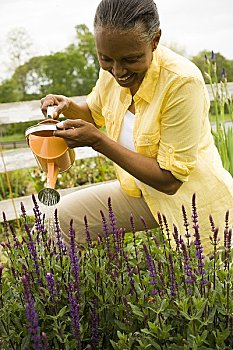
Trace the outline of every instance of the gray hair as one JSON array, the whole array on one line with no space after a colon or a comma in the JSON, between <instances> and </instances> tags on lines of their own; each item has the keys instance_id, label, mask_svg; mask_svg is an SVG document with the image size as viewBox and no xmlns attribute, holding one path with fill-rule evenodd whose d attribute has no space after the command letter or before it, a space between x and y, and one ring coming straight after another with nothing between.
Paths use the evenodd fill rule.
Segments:
<instances>
[{"instance_id":1,"label":"gray hair","mask_svg":"<svg viewBox=\"0 0 233 350\"><path fill-rule=\"evenodd\" d=\"M156 34L160 29L160 24L159 17L156 5L153 0L102 0L99 4L96 11L94 19L94 27L95 33L100 28L107 28L113 31L118 31L123 33L128 32L135 29L140 27L142 32L142 39L149 42L153 40Z\"/></svg>"}]
</instances>

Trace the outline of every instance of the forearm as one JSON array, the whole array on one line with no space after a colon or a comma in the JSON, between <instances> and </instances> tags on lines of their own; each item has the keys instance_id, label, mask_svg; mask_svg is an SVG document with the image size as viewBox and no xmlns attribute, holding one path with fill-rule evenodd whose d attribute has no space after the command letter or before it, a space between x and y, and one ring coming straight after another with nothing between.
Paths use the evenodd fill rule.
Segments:
<instances>
[{"instance_id":1,"label":"forearm","mask_svg":"<svg viewBox=\"0 0 233 350\"><path fill-rule=\"evenodd\" d=\"M64 115L66 119L81 119L86 121L95 125L91 112L87 104L87 103L78 104L71 99L70 98L69 106L67 110L63 112L63 116Z\"/></svg>"},{"instance_id":2,"label":"forearm","mask_svg":"<svg viewBox=\"0 0 233 350\"><path fill-rule=\"evenodd\" d=\"M160 168L158 163L157 163L156 159L147 157L132 151L124 147L112 140L108 137L106 135L102 134L99 138L98 142L94 145L94 149L100 153L101 153L110 159L121 167L136 178L146 184L156 189L157 190L167 194L174 194L178 189L181 186L182 182L177 179L168 171Z\"/></svg>"}]
</instances>

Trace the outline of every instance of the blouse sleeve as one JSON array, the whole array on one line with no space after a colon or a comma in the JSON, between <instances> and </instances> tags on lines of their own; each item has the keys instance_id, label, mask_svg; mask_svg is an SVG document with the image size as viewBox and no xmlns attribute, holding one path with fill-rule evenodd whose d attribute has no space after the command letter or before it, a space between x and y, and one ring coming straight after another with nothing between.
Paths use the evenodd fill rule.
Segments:
<instances>
[{"instance_id":1,"label":"blouse sleeve","mask_svg":"<svg viewBox=\"0 0 233 350\"><path fill-rule=\"evenodd\" d=\"M92 116L95 123L98 127L102 127L105 125L105 121L103 116L102 113L102 103L101 96L100 92L105 90L103 89L105 89L103 85L103 72L104 71L100 70L99 78L97 81L95 86L87 97L86 101L90 110L91 110Z\"/></svg>"},{"instance_id":2,"label":"blouse sleeve","mask_svg":"<svg viewBox=\"0 0 233 350\"><path fill-rule=\"evenodd\" d=\"M178 179L183 182L188 181L189 175L195 167L197 159L198 145L200 140L204 118L208 112L208 105L207 94L205 90L205 86L203 82L196 78L183 78L172 86L163 104L161 115L161 130L157 161L162 169L168 170Z\"/></svg>"}]
</instances>

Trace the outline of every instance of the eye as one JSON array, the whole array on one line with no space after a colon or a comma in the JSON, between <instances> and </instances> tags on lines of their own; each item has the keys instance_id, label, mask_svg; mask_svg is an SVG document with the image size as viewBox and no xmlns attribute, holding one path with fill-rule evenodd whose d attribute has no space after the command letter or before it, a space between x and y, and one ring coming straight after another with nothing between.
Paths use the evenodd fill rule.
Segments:
<instances>
[{"instance_id":1,"label":"eye","mask_svg":"<svg viewBox=\"0 0 233 350\"><path fill-rule=\"evenodd\" d=\"M142 56L135 56L137 57L133 56L135 57L130 57L124 58L124 61L127 63L131 64L139 62L141 60Z\"/></svg>"},{"instance_id":2,"label":"eye","mask_svg":"<svg viewBox=\"0 0 233 350\"><path fill-rule=\"evenodd\" d=\"M99 56L99 57L101 61L108 62L110 62L112 60L106 56L102 55Z\"/></svg>"}]
</instances>

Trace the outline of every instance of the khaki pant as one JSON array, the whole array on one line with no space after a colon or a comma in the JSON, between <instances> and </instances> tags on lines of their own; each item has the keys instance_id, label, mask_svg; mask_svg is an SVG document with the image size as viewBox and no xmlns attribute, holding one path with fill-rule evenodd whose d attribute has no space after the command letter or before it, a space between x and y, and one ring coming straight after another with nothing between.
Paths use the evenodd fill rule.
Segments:
<instances>
[{"instance_id":1,"label":"khaki pant","mask_svg":"<svg viewBox=\"0 0 233 350\"><path fill-rule=\"evenodd\" d=\"M102 235L102 221L100 213L100 210L102 210L108 222L108 198L111 199L112 208L115 216L117 228L125 228L127 233L131 231L130 216L132 212L136 231L145 229L140 218L142 216L148 228L153 228L158 226L147 205L143 198L137 198L127 195L121 188L119 182L116 180L79 189L76 191L61 198L61 200L58 206L58 214L65 241L69 241L69 232L70 220L73 219L73 225L76 235L76 241L79 243L84 243L86 239L84 220L84 216L86 216L90 233L92 239L97 239L98 234Z\"/></svg>"}]
</instances>

